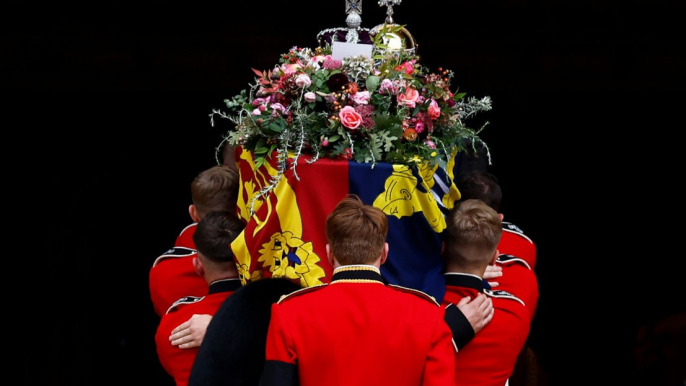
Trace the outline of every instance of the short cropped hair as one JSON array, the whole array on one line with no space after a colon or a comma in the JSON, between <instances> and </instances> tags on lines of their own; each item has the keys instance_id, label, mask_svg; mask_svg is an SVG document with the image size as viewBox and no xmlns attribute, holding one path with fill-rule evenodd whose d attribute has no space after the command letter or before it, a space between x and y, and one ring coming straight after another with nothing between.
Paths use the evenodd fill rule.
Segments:
<instances>
[{"instance_id":1,"label":"short cropped hair","mask_svg":"<svg viewBox=\"0 0 686 386\"><path fill-rule=\"evenodd\" d=\"M191 184L191 193L192 201L196 208L199 217L202 218L211 211L228 211L235 213L237 204L239 181L239 175L237 171L231 169L221 165L216 165L199 173L194 179Z\"/></svg>"},{"instance_id":2,"label":"short cropped hair","mask_svg":"<svg viewBox=\"0 0 686 386\"><path fill-rule=\"evenodd\" d=\"M388 219L382 210L373 206L364 204L358 196L350 195L339 202L326 221L326 236L332 253L340 265L363 264L370 264L377 260L383 251L388 231Z\"/></svg>"},{"instance_id":3,"label":"short cropped hair","mask_svg":"<svg viewBox=\"0 0 686 386\"><path fill-rule=\"evenodd\" d=\"M193 235L193 239L197 251L210 260L217 263L234 262L233 253L230 247L231 242L239 235L244 228L244 223L234 213L227 211L210 211L203 219L198 222L197 227Z\"/></svg>"},{"instance_id":4,"label":"short cropped hair","mask_svg":"<svg viewBox=\"0 0 686 386\"><path fill-rule=\"evenodd\" d=\"M468 199L458 202L454 208L450 210L446 218L446 228L444 232L444 257L448 260L464 266L479 266L492 258L496 250L502 234L502 223L498 214L495 210L479 199Z\"/></svg>"},{"instance_id":5,"label":"short cropped hair","mask_svg":"<svg viewBox=\"0 0 686 386\"><path fill-rule=\"evenodd\" d=\"M502 197L502 191L500 186L496 177L487 171L479 170L475 170L465 173L457 182L457 186L461 194L461 200L472 199L478 199L484 202L499 213Z\"/></svg>"}]
</instances>

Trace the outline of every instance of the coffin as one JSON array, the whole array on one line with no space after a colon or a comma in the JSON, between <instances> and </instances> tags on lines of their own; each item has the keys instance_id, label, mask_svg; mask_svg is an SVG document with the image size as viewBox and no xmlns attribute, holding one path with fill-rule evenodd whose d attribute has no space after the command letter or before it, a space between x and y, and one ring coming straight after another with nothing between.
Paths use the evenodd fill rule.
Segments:
<instances>
[{"instance_id":1,"label":"coffin","mask_svg":"<svg viewBox=\"0 0 686 386\"><path fill-rule=\"evenodd\" d=\"M240 173L239 211L241 216L247 223L244 232L232 244L243 283L270 277L285 277L298 282L305 287L328 283L332 275L332 267L327 260L326 251L325 220L338 202L348 194L356 194L366 203L382 209L389 218L389 257L380 272L389 283L424 291L439 301L443 298L445 285L440 254L442 233L445 228L445 214L461 196L454 182L460 163L461 151L450 156L446 168L430 167L426 164L409 166L386 163L367 164L344 159L319 158L314 163L311 156L286 157L280 161L289 163L279 178L278 158L275 152L267 163L257 166L252 152L238 146L235 151L235 160Z\"/></svg>"}]
</instances>

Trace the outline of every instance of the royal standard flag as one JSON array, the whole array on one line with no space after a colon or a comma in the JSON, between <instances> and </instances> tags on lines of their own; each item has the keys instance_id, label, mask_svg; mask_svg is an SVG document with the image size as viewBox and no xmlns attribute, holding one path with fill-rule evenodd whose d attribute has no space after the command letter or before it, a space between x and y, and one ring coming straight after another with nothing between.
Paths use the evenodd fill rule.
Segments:
<instances>
[{"instance_id":1,"label":"royal standard flag","mask_svg":"<svg viewBox=\"0 0 686 386\"><path fill-rule=\"evenodd\" d=\"M382 209L389 218L389 257L381 267L382 276L390 283L423 291L440 301L443 297L445 286L441 256L441 235L445 227L445 214L461 196L453 180L458 169L460 154L454 154L446 168L430 167L425 164L412 166L383 163L370 164L341 159L321 158L312 163L310 155L287 159L288 167L279 179L276 154L258 168L251 152L238 148L236 152L241 182L238 205L241 216L246 222L246 229L232 244L243 283L270 277L285 277L299 282L305 287L329 282L333 270L326 257L326 244L325 225L326 219L338 202L349 194L356 194L366 203Z\"/></svg>"}]
</instances>

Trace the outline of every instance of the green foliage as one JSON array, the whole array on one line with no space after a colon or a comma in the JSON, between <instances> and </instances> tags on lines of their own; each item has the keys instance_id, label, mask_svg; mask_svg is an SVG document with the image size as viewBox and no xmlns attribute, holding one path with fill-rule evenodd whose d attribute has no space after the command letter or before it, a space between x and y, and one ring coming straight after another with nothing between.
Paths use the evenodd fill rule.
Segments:
<instances>
[{"instance_id":1,"label":"green foliage","mask_svg":"<svg viewBox=\"0 0 686 386\"><path fill-rule=\"evenodd\" d=\"M241 146L254 153L258 166L263 164L277 151L283 159L289 154L336 158L343 157L359 162L373 164L380 162L407 164L422 162L445 167L450 154L471 144L484 142L477 135L485 126L476 131L464 123L477 113L491 110L491 101L489 97L479 99L451 90L452 71L433 72L419 63L419 57L401 50L393 51L385 44L384 33L399 33L405 26L389 25L374 36L373 58L353 57L337 62L330 57L331 47L305 48L294 48L279 58L279 64L267 71L254 70L255 84L224 101L227 112L216 110L210 115L228 119L234 124L224 139L234 146ZM343 107L353 108L351 115L344 118L340 113ZM281 162L278 167L285 168L286 162Z\"/></svg>"}]
</instances>

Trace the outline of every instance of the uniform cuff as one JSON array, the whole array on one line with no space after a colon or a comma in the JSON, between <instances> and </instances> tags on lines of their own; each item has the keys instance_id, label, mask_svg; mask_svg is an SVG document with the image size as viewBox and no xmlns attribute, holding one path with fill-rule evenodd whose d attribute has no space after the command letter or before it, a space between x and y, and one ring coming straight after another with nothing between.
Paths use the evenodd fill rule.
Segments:
<instances>
[{"instance_id":1,"label":"uniform cuff","mask_svg":"<svg viewBox=\"0 0 686 386\"><path fill-rule=\"evenodd\" d=\"M475 332L468 320L457 306L450 304L445 310L445 320L452 332L454 342L457 349L459 350L475 337Z\"/></svg>"}]
</instances>

